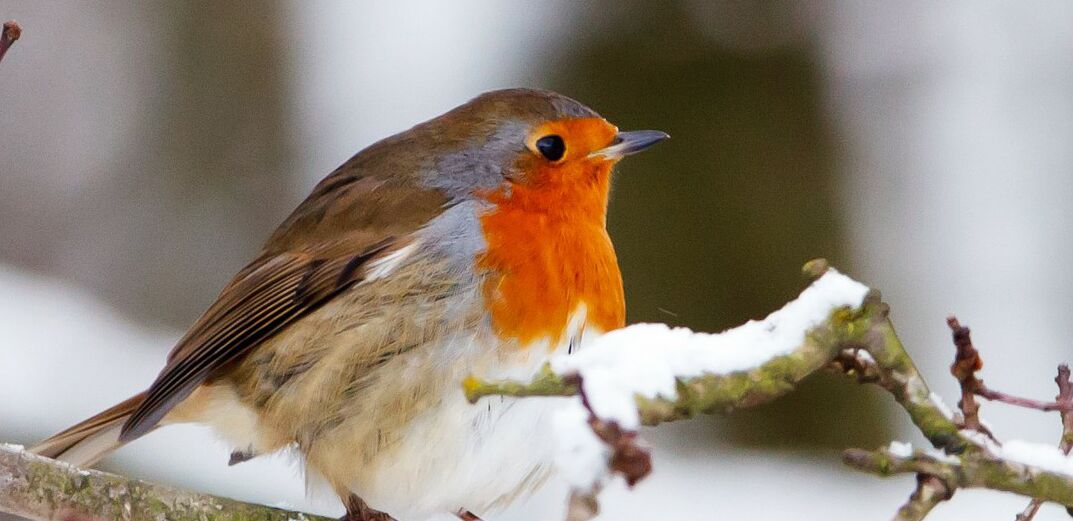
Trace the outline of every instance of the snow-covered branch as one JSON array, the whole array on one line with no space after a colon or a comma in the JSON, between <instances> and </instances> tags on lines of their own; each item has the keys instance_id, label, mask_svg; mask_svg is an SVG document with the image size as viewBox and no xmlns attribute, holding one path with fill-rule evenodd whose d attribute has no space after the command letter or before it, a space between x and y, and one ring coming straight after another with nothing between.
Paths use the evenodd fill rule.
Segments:
<instances>
[{"instance_id":1,"label":"snow-covered branch","mask_svg":"<svg viewBox=\"0 0 1073 521\"><path fill-rule=\"evenodd\" d=\"M843 453L843 461L852 467L883 476L910 473L937 479L948 492L946 498L959 488L982 488L1005 491L1065 505L1073 505L1073 461L1068 459L1055 447L1014 440L1001 447L994 445L985 449L986 443L972 446L960 455L948 455L938 451L914 449L906 444L893 443L891 447L874 451L851 449ZM922 520L923 516L897 518Z\"/></svg>"},{"instance_id":2,"label":"snow-covered branch","mask_svg":"<svg viewBox=\"0 0 1073 521\"><path fill-rule=\"evenodd\" d=\"M753 321L719 334L695 333L685 328L671 328L662 324L636 324L603 336L581 352L554 360L532 382L488 382L469 377L463 387L471 402L488 395L531 396L565 396L577 394L582 387L597 416L629 429L692 417L700 413L726 412L770 401L794 389L798 382L830 363L842 350L862 344L877 313L883 314L877 294L868 299L868 288L833 270L822 273L797 299L761 321ZM809 264L806 269L827 268L824 263Z\"/></svg>"},{"instance_id":3,"label":"snow-covered branch","mask_svg":"<svg viewBox=\"0 0 1073 521\"><path fill-rule=\"evenodd\" d=\"M619 474L634 482L644 476L630 475L614 462L622 456L620 447L609 443L598 429L619 429L625 437L641 426L687 418L699 413L727 412L767 401L792 391L801 379L828 367L865 383L878 385L891 394L934 448L924 453L900 444L874 452L852 449L844 454L847 465L882 475L907 472L918 474L918 488L894 518L898 520L922 519L938 503L950 497L960 487L979 487L1013 492L1042 501L1073 505L1073 460L1066 458L1066 446L1041 448L1015 440L1002 449L979 423L973 396L1009 396L986 389L982 382L966 388L959 413L952 412L928 387L897 336L879 294L828 267L826 262L818 259L804 268L812 283L799 297L766 318L714 335L650 324L631 326L609 334L581 353L555 360L532 382L486 382L470 378L463 387L472 402L488 395L579 395L575 410L561 412L557 426L562 455L559 466L575 488L575 497L592 499L612 475ZM979 362L964 360L968 332L953 325L959 355L952 370L959 381L974 381ZM1070 417L1070 392L1063 391L1054 405L1023 399L1004 399L1008 403L1064 412L1063 419ZM1068 372L1059 374L1059 388L1068 388Z\"/></svg>"},{"instance_id":4,"label":"snow-covered branch","mask_svg":"<svg viewBox=\"0 0 1073 521\"><path fill-rule=\"evenodd\" d=\"M143 521L165 519L173 521L233 521L257 519L263 521L334 521L323 517L241 502L200 493L179 490L94 470L82 470L67 464L23 451L20 447L0 444L0 511L37 521Z\"/></svg>"}]
</instances>

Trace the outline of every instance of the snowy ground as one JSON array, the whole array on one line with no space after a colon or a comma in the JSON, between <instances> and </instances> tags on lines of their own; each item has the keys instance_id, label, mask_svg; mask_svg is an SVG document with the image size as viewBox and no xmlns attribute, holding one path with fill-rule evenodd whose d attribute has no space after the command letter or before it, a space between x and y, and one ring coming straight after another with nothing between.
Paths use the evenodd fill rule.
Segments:
<instances>
[{"instance_id":1,"label":"snowy ground","mask_svg":"<svg viewBox=\"0 0 1073 521\"><path fill-rule=\"evenodd\" d=\"M0 267L0 376L0 441L28 444L136 392L153 378L177 331L152 331L126 320L89 295L50 280ZM698 424L674 424L644 431L644 435L654 448L655 471L632 492L616 481L600 496L604 520L665 519L814 519L887 519L912 488L912 477L882 480L840 467L835 453L811 454L747 450L687 443ZM204 429L193 427L168 427L141 439L106 461L106 467L129 475L251 501L286 505L326 514L338 514L339 508L331 496L307 497L298 468L286 457L264 458L227 468L228 450ZM1026 503L1018 497L990 492L959 492L954 502L941 506L931 519L1010 519ZM560 519L566 487L558 481L524 504L494 518L503 520ZM1048 508L1039 515L1038 520L1063 519L1060 509Z\"/></svg>"}]
</instances>

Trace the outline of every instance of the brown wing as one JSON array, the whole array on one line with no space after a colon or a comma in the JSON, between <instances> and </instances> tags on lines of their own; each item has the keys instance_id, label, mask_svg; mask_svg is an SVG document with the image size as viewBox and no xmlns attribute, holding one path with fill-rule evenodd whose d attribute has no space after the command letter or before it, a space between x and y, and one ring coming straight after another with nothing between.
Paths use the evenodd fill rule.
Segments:
<instances>
[{"instance_id":1,"label":"brown wing","mask_svg":"<svg viewBox=\"0 0 1073 521\"><path fill-rule=\"evenodd\" d=\"M191 329L174 350L167 365L147 391L145 399L126 422L119 441L128 441L148 432L175 405L184 399L215 370L238 358L287 325L320 305L356 281L359 267L392 244L392 238L377 243L350 257L318 258L308 254L288 253L268 258L228 286L220 298Z\"/></svg>"},{"instance_id":2,"label":"brown wing","mask_svg":"<svg viewBox=\"0 0 1073 521\"><path fill-rule=\"evenodd\" d=\"M144 399L123 426L119 441L130 441L150 431L177 404L224 366L241 358L273 335L360 280L364 273L363 266L371 260L406 243L411 233L443 210L444 198L440 193L355 175L344 167L324 180L269 239L261 256L236 276L214 303L172 350L165 367L147 391Z\"/></svg>"}]
</instances>

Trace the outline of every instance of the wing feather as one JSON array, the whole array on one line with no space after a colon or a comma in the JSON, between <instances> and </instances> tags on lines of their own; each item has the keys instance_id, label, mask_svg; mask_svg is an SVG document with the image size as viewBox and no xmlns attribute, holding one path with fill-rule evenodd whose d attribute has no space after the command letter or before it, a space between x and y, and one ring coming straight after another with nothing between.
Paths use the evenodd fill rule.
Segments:
<instances>
[{"instance_id":1,"label":"wing feather","mask_svg":"<svg viewBox=\"0 0 1073 521\"><path fill-rule=\"evenodd\" d=\"M266 339L361 279L364 265L399 242L389 237L367 246L356 255L317 256L305 253L288 252L259 259L244 270L228 285L214 304L180 341L169 356L168 363L146 393L145 398L123 426L119 441L129 441L151 431L167 412L213 375L215 371L242 357Z\"/></svg>"}]
</instances>

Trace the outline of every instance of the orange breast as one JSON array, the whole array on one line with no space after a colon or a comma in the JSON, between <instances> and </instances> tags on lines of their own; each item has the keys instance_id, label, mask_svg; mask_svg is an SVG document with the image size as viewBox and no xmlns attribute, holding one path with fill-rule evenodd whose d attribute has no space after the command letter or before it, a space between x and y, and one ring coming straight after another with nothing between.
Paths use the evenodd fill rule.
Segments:
<instances>
[{"instance_id":1,"label":"orange breast","mask_svg":"<svg viewBox=\"0 0 1073 521\"><path fill-rule=\"evenodd\" d=\"M490 310L494 329L501 337L517 339L522 345L547 337L555 345L562 340L572 314L583 303L587 308L586 324L604 331L623 327L625 319L624 299L621 276L612 244L604 226L611 165L600 162L580 165L568 172L559 171L539 173L539 182L515 185L508 190L500 190L485 195L495 207L480 218L488 248L478 259L478 266L487 276L484 288L485 301Z\"/></svg>"}]
</instances>

